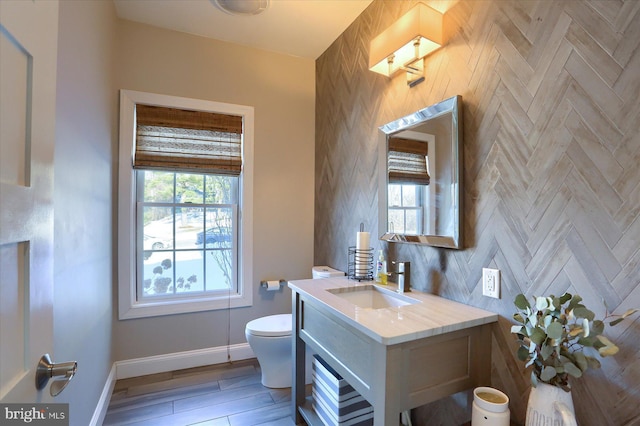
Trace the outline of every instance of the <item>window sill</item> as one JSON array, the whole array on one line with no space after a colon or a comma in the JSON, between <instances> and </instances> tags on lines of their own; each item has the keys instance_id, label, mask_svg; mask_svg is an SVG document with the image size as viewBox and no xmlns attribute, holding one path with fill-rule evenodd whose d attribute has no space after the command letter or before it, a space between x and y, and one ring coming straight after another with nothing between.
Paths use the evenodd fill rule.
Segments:
<instances>
[{"instance_id":1,"label":"window sill","mask_svg":"<svg viewBox=\"0 0 640 426\"><path fill-rule=\"evenodd\" d=\"M119 309L119 319L122 320L179 314L200 312L252 306L252 301L236 294L231 296L222 298L203 298L184 300L169 300L146 302L135 302Z\"/></svg>"}]
</instances>

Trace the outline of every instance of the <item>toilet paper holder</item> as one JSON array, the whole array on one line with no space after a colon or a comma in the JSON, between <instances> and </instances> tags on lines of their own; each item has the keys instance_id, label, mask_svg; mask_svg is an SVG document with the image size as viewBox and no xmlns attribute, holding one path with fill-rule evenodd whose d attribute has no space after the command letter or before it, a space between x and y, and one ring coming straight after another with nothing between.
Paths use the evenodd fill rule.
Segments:
<instances>
[{"instance_id":1,"label":"toilet paper holder","mask_svg":"<svg viewBox=\"0 0 640 426\"><path fill-rule=\"evenodd\" d=\"M260 286L263 288L269 288L269 282L274 282L272 281L267 280L263 280L261 281L260 282ZM278 281L280 289L286 282L287 281L283 279L279 279Z\"/></svg>"}]
</instances>

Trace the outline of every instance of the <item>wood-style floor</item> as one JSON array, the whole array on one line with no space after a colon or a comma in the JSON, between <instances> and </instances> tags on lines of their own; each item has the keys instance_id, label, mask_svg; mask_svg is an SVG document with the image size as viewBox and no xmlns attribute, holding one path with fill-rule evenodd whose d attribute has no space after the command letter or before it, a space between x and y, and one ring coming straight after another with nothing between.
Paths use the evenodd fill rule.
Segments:
<instances>
[{"instance_id":1,"label":"wood-style floor","mask_svg":"<svg viewBox=\"0 0 640 426\"><path fill-rule=\"evenodd\" d=\"M143 426L184 426L188 425L209 426L247 426L252 425L275 426L294 426L291 416L291 389L270 389L261 385L261 376L259 364L256 359L191 369L121 380L117 380L103 426L128 425Z\"/></svg>"}]
</instances>

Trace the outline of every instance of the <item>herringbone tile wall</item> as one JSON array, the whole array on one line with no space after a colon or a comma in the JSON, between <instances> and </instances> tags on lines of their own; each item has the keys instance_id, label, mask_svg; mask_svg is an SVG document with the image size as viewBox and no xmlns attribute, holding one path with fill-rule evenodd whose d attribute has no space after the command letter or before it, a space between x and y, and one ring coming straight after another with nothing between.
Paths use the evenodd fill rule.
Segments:
<instances>
[{"instance_id":1,"label":"herringbone tile wall","mask_svg":"<svg viewBox=\"0 0 640 426\"><path fill-rule=\"evenodd\" d=\"M464 106L464 216L465 250L457 251L396 244L384 245L390 258L412 261L412 285L446 297L498 312L502 321L494 328L492 385L509 393L514 421L523 423L530 382L515 354L516 345L509 331L514 296L521 291L530 296L568 291L580 294L600 316L605 312L601 299L615 312L640 305L640 38L640 0L498 0L424 1L446 12L449 43L426 60L427 81L408 89L402 75L390 80L367 70L369 41L407 11L416 2L376 0L317 61L315 264L327 264L346 270L348 246L355 244L355 234L361 221L372 234L377 234L377 127L447 97L462 95ZM640 319L610 329L608 335L621 346L621 352L574 384L573 396L580 425L640 425ZM451 398L415 411L420 424L457 424L468 419L470 409L466 398ZM502 270L502 300L488 299L481 295L481 268L489 266Z\"/></svg>"}]
</instances>

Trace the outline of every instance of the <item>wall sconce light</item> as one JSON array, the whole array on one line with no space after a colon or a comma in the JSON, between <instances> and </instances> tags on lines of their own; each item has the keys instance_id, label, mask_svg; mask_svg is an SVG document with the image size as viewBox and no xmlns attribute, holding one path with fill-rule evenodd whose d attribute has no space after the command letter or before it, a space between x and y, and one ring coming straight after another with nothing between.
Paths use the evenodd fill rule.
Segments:
<instances>
[{"instance_id":1,"label":"wall sconce light","mask_svg":"<svg viewBox=\"0 0 640 426\"><path fill-rule=\"evenodd\" d=\"M436 10L422 3L418 4L370 42L369 69L389 77L402 70L407 72L407 84L412 87L424 80L424 57L436 50L443 44L443 14Z\"/></svg>"}]
</instances>

